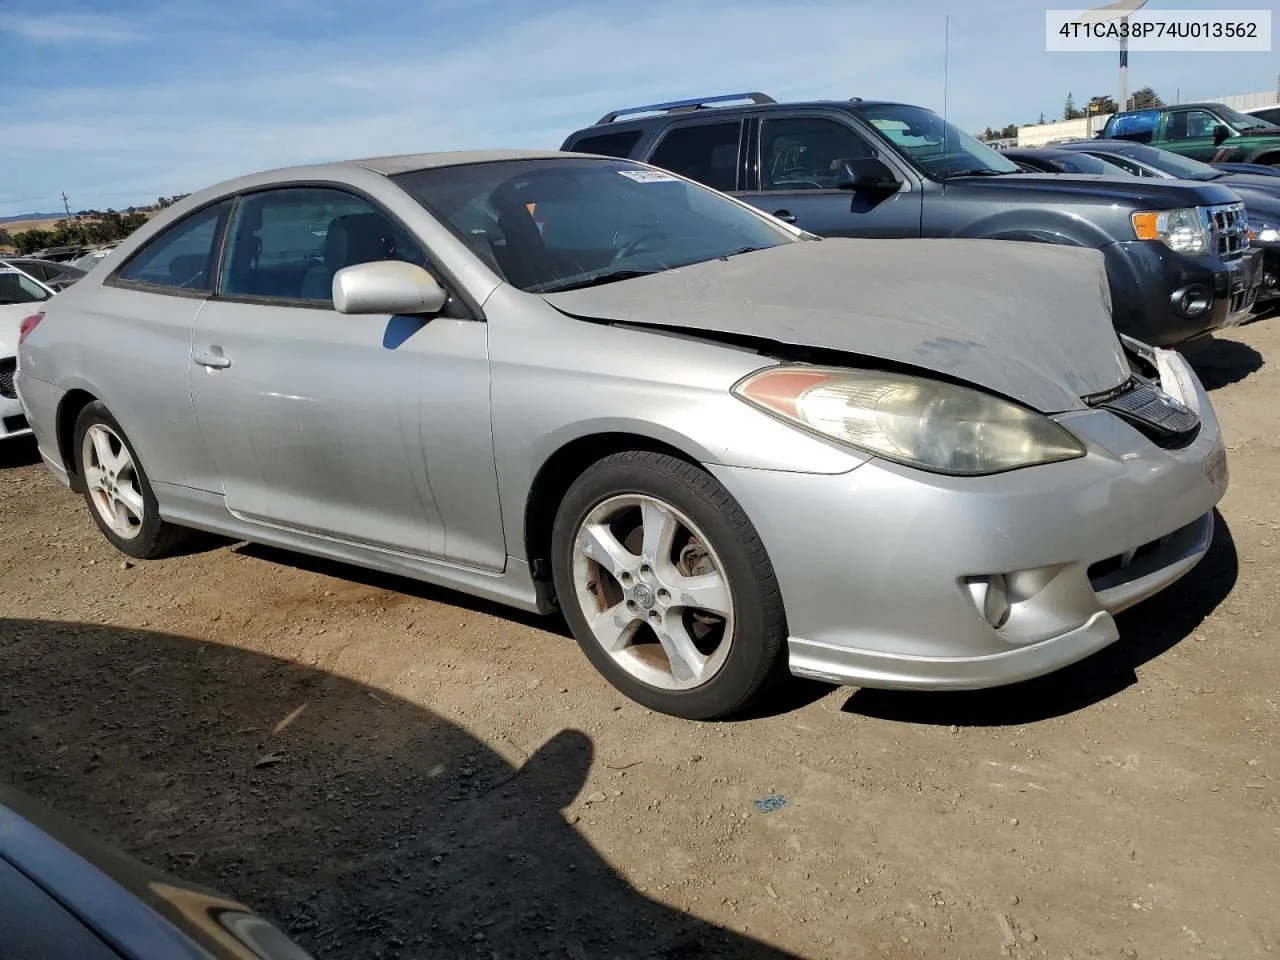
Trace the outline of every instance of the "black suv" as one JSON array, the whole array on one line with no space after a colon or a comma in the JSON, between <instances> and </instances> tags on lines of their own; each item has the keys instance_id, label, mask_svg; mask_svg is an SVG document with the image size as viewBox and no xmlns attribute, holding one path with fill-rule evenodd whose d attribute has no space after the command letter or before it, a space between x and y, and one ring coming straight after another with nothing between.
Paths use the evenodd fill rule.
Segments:
<instances>
[{"instance_id":1,"label":"black suv","mask_svg":"<svg viewBox=\"0 0 1280 960\"><path fill-rule=\"evenodd\" d=\"M817 235L871 238L965 237L1062 243L1100 249L1107 263L1116 329L1155 345L1176 345L1242 319L1253 306L1261 271L1249 243L1243 202L1221 185L1023 173L1016 165L926 108L896 103L853 100L781 104L759 92L643 106L614 111L565 139L562 150L646 161L728 193Z\"/></svg>"}]
</instances>

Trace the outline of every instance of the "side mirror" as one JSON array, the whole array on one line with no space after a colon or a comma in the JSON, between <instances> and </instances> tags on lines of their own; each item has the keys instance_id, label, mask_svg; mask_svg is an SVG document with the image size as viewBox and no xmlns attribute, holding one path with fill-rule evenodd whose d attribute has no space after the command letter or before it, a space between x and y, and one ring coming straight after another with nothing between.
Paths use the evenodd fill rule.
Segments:
<instances>
[{"instance_id":1,"label":"side mirror","mask_svg":"<svg viewBox=\"0 0 1280 960\"><path fill-rule=\"evenodd\" d=\"M336 272L332 280L332 297L335 309L343 314L436 314L443 308L448 295L432 275L420 266L402 261L375 261L345 267Z\"/></svg>"},{"instance_id":2,"label":"side mirror","mask_svg":"<svg viewBox=\"0 0 1280 960\"><path fill-rule=\"evenodd\" d=\"M1218 124L1214 127L1213 134L1213 141L1215 146L1219 145L1231 136L1231 131L1225 124Z\"/></svg>"},{"instance_id":3,"label":"side mirror","mask_svg":"<svg viewBox=\"0 0 1280 960\"><path fill-rule=\"evenodd\" d=\"M901 187L901 183L892 170L883 160L875 157L859 157L844 160L840 179L837 185L839 189L857 191L896 191Z\"/></svg>"}]
</instances>

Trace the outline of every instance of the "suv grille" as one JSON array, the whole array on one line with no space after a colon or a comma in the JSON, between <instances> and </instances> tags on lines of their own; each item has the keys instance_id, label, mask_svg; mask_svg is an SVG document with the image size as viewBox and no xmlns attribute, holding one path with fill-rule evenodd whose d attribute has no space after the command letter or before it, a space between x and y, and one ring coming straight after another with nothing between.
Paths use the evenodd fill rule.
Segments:
<instances>
[{"instance_id":1,"label":"suv grille","mask_svg":"<svg viewBox=\"0 0 1280 960\"><path fill-rule=\"evenodd\" d=\"M16 371L16 358L0 359L0 397L11 399L16 399L16 392L14 382Z\"/></svg>"},{"instance_id":2,"label":"suv grille","mask_svg":"<svg viewBox=\"0 0 1280 960\"><path fill-rule=\"evenodd\" d=\"M1228 259L1236 257L1249 246L1245 206L1242 202L1210 206L1203 209L1218 254L1221 259Z\"/></svg>"},{"instance_id":3,"label":"suv grille","mask_svg":"<svg viewBox=\"0 0 1280 960\"><path fill-rule=\"evenodd\" d=\"M1107 410L1129 423L1159 446L1166 448L1179 447L1191 442L1199 432L1200 422L1196 413L1163 391L1151 381L1135 374L1121 388L1101 394L1082 398L1089 406Z\"/></svg>"}]
</instances>

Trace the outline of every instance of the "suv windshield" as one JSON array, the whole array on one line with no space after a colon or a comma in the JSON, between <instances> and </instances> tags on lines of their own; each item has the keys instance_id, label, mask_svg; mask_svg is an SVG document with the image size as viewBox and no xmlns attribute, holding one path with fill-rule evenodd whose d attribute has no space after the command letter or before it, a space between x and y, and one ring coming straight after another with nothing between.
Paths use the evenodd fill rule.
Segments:
<instances>
[{"instance_id":1,"label":"suv windshield","mask_svg":"<svg viewBox=\"0 0 1280 960\"><path fill-rule=\"evenodd\" d=\"M41 285L20 271L11 267L0 265L0 305L11 305L41 302L50 298L51 294Z\"/></svg>"},{"instance_id":2,"label":"suv windshield","mask_svg":"<svg viewBox=\"0 0 1280 960\"><path fill-rule=\"evenodd\" d=\"M503 161L432 168L394 176L393 180L449 227L500 276L525 292L548 292L623 279L797 241L800 236L727 197L673 175L626 161L567 158L559 159Z\"/></svg>"},{"instance_id":3,"label":"suv windshield","mask_svg":"<svg viewBox=\"0 0 1280 960\"><path fill-rule=\"evenodd\" d=\"M1223 176L1222 172L1207 164L1159 148L1127 143L1106 146L1107 150L1133 159L1180 179L1193 180L1212 180Z\"/></svg>"},{"instance_id":4,"label":"suv windshield","mask_svg":"<svg viewBox=\"0 0 1280 960\"><path fill-rule=\"evenodd\" d=\"M1226 106L1215 106L1214 110L1238 131L1268 128L1272 125L1257 117L1242 113Z\"/></svg>"},{"instance_id":5,"label":"suv windshield","mask_svg":"<svg viewBox=\"0 0 1280 960\"><path fill-rule=\"evenodd\" d=\"M922 172L931 178L940 179L968 174L989 175L1021 172L1018 166L997 152L927 109L909 105L889 104L856 104L856 113L888 140Z\"/></svg>"}]
</instances>

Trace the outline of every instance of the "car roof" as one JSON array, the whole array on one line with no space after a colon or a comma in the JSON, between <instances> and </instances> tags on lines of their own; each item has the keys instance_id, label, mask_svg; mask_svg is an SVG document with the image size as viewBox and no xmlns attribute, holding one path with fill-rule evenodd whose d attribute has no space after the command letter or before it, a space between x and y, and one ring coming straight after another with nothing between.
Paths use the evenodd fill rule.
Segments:
<instances>
[{"instance_id":1,"label":"car roof","mask_svg":"<svg viewBox=\"0 0 1280 960\"><path fill-rule=\"evenodd\" d=\"M846 100L833 99L756 103L735 103L722 106L712 105L694 109L654 112L636 116L623 116L610 122L598 123L580 128L571 137L587 131L635 129L656 123L697 118L713 117L718 114L735 115L746 113L764 113L798 109L841 109L853 112L869 107L919 107L908 103L886 100L865 100L858 97Z\"/></svg>"},{"instance_id":2,"label":"car roof","mask_svg":"<svg viewBox=\"0 0 1280 960\"><path fill-rule=\"evenodd\" d=\"M1152 106L1117 112L1111 116L1116 117L1139 112L1148 112L1154 110L1177 110L1215 108L1224 108L1224 103L1206 101L1202 102L1179 103L1172 105L1166 104L1159 106Z\"/></svg>"},{"instance_id":3,"label":"car roof","mask_svg":"<svg viewBox=\"0 0 1280 960\"><path fill-rule=\"evenodd\" d=\"M339 165L359 167L387 176L427 169L469 164L516 160L545 159L560 157L580 158L580 155L548 150L507 149L494 150L451 151L396 155L341 161Z\"/></svg>"}]
</instances>

